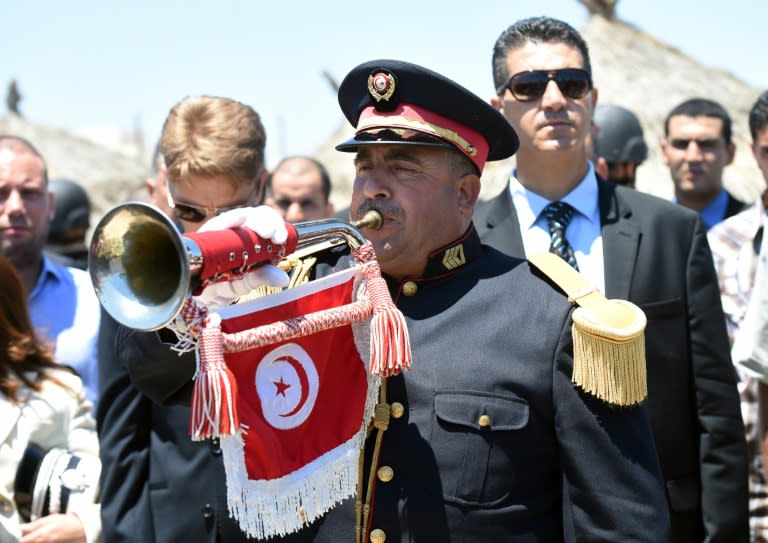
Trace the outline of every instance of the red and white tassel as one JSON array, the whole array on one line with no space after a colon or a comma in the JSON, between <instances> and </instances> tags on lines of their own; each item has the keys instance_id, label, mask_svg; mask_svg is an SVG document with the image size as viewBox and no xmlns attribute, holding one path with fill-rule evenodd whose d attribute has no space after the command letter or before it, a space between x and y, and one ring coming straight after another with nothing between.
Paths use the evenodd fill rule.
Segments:
<instances>
[{"instance_id":1,"label":"red and white tassel","mask_svg":"<svg viewBox=\"0 0 768 543\"><path fill-rule=\"evenodd\" d=\"M237 408L237 386L234 377L224 361L223 337L221 330L221 317L213 312L208 317L199 339L199 354L198 369L193 387L190 433L192 439L198 441L206 438L237 435L241 429Z\"/></svg>"},{"instance_id":2,"label":"red and white tassel","mask_svg":"<svg viewBox=\"0 0 768 543\"><path fill-rule=\"evenodd\" d=\"M354 252L355 258L364 263L363 269L366 280L366 291L372 306L372 314L370 328L370 353L369 372L373 375L384 377L395 375L411 367L412 356L408 331L404 316L392 300L386 282L381 276L380 268L377 261L371 244L368 242Z\"/></svg>"}]
</instances>

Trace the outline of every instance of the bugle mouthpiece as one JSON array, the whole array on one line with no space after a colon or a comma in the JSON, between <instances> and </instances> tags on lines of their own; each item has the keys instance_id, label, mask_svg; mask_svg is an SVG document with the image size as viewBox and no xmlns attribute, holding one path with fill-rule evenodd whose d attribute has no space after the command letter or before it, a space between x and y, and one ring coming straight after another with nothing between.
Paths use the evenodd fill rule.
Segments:
<instances>
[{"instance_id":1,"label":"bugle mouthpiece","mask_svg":"<svg viewBox=\"0 0 768 543\"><path fill-rule=\"evenodd\" d=\"M352 221L350 224L358 229L367 228L377 230L381 227L383 222L382 217L378 211L374 210L369 210L360 220L356 221Z\"/></svg>"}]
</instances>

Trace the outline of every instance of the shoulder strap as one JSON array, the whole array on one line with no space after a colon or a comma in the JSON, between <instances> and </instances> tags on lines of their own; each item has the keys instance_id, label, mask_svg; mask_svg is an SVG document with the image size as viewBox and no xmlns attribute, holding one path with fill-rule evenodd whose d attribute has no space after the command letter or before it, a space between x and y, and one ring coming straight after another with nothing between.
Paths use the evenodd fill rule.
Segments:
<instances>
[{"instance_id":1,"label":"shoulder strap","mask_svg":"<svg viewBox=\"0 0 768 543\"><path fill-rule=\"evenodd\" d=\"M579 306L573 313L574 366L572 381L585 391L611 404L628 406L640 403L647 395L647 384L644 337L646 318L642 310L630 302L622 300L609 300L582 275L556 255L547 252L529 255L529 261L563 290L571 303Z\"/></svg>"}]
</instances>

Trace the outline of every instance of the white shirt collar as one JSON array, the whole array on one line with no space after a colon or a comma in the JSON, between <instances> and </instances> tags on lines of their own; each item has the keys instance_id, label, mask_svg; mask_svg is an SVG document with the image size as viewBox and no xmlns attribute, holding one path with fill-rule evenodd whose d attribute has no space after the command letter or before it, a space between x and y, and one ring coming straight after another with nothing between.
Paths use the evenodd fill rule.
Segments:
<instances>
[{"instance_id":1,"label":"white shirt collar","mask_svg":"<svg viewBox=\"0 0 768 543\"><path fill-rule=\"evenodd\" d=\"M598 185L592 162L588 162L588 170L585 176L573 190L559 200L570 204L582 217L599 226ZM516 168L510 176L509 189L518 214L521 226L529 229L540 216L542 211L551 201L523 186L516 177ZM524 200L528 205L520 205Z\"/></svg>"}]
</instances>

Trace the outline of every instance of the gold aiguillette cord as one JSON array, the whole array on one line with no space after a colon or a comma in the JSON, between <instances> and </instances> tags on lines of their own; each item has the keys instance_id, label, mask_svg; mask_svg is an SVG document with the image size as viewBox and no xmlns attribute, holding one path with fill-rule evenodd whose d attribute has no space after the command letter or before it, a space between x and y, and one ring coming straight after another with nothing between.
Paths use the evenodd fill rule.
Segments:
<instances>
[{"instance_id":1,"label":"gold aiguillette cord","mask_svg":"<svg viewBox=\"0 0 768 543\"><path fill-rule=\"evenodd\" d=\"M384 433L388 427L390 412L390 406L386 401L387 397L386 390L387 379L382 379L379 391L379 402L376 406L373 426L376 430L376 435L364 504L361 499L363 489L365 445L359 454L357 491L355 501L355 543L362 543L364 539L364 533L367 528L370 512L370 505L375 481L376 469L378 465L381 452L381 445Z\"/></svg>"}]
</instances>

